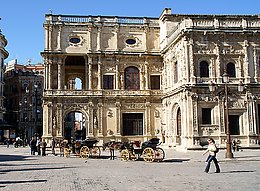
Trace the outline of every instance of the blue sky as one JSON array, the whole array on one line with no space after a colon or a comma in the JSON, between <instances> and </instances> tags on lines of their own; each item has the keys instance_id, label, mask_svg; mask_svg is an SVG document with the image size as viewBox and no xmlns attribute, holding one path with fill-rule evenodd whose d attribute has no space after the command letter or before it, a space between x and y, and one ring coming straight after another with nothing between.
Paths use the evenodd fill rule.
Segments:
<instances>
[{"instance_id":1,"label":"blue sky","mask_svg":"<svg viewBox=\"0 0 260 191\"><path fill-rule=\"evenodd\" d=\"M17 58L19 63L26 64L28 59L32 60L32 63L43 62L39 52L43 51L44 43L44 36L43 25L46 13L50 13L50 9L53 14L86 15L123 16L132 16L159 17L164 8L171 8L173 13L180 14L260 14L260 0L1 0L0 5L1 9L0 10L0 28L8 41L8 45L6 48L9 53L9 57L5 60L8 61Z\"/></svg>"}]
</instances>

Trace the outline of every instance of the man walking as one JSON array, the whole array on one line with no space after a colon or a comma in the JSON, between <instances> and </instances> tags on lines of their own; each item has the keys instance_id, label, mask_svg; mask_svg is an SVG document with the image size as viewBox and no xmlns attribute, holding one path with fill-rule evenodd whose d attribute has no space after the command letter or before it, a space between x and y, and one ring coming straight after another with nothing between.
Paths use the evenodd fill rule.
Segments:
<instances>
[{"instance_id":1,"label":"man walking","mask_svg":"<svg viewBox=\"0 0 260 191\"><path fill-rule=\"evenodd\" d=\"M208 141L208 146L207 150L202 154L205 155L207 153L209 153L209 155L206 161L207 163L207 165L205 169L205 172L208 173L210 168L211 162L212 161L214 162L216 169L215 173L220 173L220 166L219 168L218 162L216 158L217 146L216 148L215 141L211 138L210 138L206 141Z\"/></svg>"}]
</instances>

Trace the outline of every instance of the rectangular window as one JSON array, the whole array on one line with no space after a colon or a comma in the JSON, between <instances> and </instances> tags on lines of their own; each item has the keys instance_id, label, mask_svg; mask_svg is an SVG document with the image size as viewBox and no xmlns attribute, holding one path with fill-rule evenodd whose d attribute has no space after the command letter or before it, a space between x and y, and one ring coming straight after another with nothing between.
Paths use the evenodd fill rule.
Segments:
<instances>
[{"instance_id":1,"label":"rectangular window","mask_svg":"<svg viewBox=\"0 0 260 191\"><path fill-rule=\"evenodd\" d=\"M103 89L114 89L114 76L112 75L104 75L103 78Z\"/></svg>"},{"instance_id":2,"label":"rectangular window","mask_svg":"<svg viewBox=\"0 0 260 191\"><path fill-rule=\"evenodd\" d=\"M123 134L124 136L135 135L143 135L143 114L141 113L123 113Z\"/></svg>"},{"instance_id":3,"label":"rectangular window","mask_svg":"<svg viewBox=\"0 0 260 191\"><path fill-rule=\"evenodd\" d=\"M160 76L158 75L154 75L150 76L151 89L154 90L159 90L160 88Z\"/></svg>"},{"instance_id":4,"label":"rectangular window","mask_svg":"<svg viewBox=\"0 0 260 191\"><path fill-rule=\"evenodd\" d=\"M211 108L202 108L202 124L211 124Z\"/></svg>"}]
</instances>

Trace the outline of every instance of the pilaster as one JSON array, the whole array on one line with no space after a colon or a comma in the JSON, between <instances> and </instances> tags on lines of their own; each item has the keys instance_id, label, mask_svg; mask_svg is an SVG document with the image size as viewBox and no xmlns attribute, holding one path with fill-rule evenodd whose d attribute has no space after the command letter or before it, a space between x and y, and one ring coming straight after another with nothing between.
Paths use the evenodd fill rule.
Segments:
<instances>
[{"instance_id":1,"label":"pilaster","mask_svg":"<svg viewBox=\"0 0 260 191\"><path fill-rule=\"evenodd\" d=\"M116 108L116 133L117 135L121 135L122 130L121 127L121 120L120 122L121 116L121 103L120 102L116 102L115 104Z\"/></svg>"}]
</instances>

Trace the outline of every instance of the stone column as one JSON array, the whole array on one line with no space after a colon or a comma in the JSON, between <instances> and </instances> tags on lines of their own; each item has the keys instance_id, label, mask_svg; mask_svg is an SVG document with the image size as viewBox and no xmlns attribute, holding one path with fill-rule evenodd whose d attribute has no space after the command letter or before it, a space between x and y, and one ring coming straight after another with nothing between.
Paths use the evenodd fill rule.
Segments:
<instances>
[{"instance_id":1,"label":"stone column","mask_svg":"<svg viewBox=\"0 0 260 191\"><path fill-rule=\"evenodd\" d=\"M49 26L48 25L44 25L45 40L45 45L44 50L49 50Z\"/></svg>"},{"instance_id":2,"label":"stone column","mask_svg":"<svg viewBox=\"0 0 260 191\"><path fill-rule=\"evenodd\" d=\"M141 64L140 70L139 74L140 72L140 90L144 90L144 68Z\"/></svg>"},{"instance_id":3,"label":"stone column","mask_svg":"<svg viewBox=\"0 0 260 191\"><path fill-rule=\"evenodd\" d=\"M184 79L187 83L188 82L190 78L190 74L189 69L190 71L189 67L190 69L190 53L189 53L190 51L189 46L189 42L187 37L184 38L184 42L185 58L185 74Z\"/></svg>"},{"instance_id":4,"label":"stone column","mask_svg":"<svg viewBox=\"0 0 260 191\"><path fill-rule=\"evenodd\" d=\"M63 62L62 58L58 58L58 75L57 73L58 77L58 90L64 89L62 87L62 63L63 65L62 60Z\"/></svg>"},{"instance_id":5,"label":"stone column","mask_svg":"<svg viewBox=\"0 0 260 191\"><path fill-rule=\"evenodd\" d=\"M120 85L121 86L120 89L123 90L125 89L125 75L124 68L122 72L121 71L120 82L121 82Z\"/></svg>"},{"instance_id":6,"label":"stone column","mask_svg":"<svg viewBox=\"0 0 260 191\"><path fill-rule=\"evenodd\" d=\"M48 70L47 76L48 74L48 80L47 85L48 83L47 87L48 89L52 89L52 84L51 86L52 78L52 69L51 71L53 64L53 59L51 58L49 58L49 64L47 65L48 67L47 71Z\"/></svg>"},{"instance_id":7,"label":"stone column","mask_svg":"<svg viewBox=\"0 0 260 191\"><path fill-rule=\"evenodd\" d=\"M98 27L97 30L97 49L95 50L100 51L101 51L101 27Z\"/></svg>"},{"instance_id":8,"label":"stone column","mask_svg":"<svg viewBox=\"0 0 260 191\"><path fill-rule=\"evenodd\" d=\"M150 102L146 102L145 105L146 109L145 112L145 116L144 131L144 135L150 136L151 134L151 104Z\"/></svg>"},{"instance_id":9,"label":"stone column","mask_svg":"<svg viewBox=\"0 0 260 191\"><path fill-rule=\"evenodd\" d=\"M58 138L62 138L63 132L63 128L64 130L63 125L62 110L62 105L61 103L57 103L57 136Z\"/></svg>"},{"instance_id":10,"label":"stone column","mask_svg":"<svg viewBox=\"0 0 260 191\"><path fill-rule=\"evenodd\" d=\"M210 78L214 80L216 79L216 75L215 70L216 72L215 67L216 67L215 64L215 60L216 59L212 58L210 60L211 63L209 64L211 65L210 69L209 73L210 71Z\"/></svg>"},{"instance_id":11,"label":"stone column","mask_svg":"<svg viewBox=\"0 0 260 191\"><path fill-rule=\"evenodd\" d=\"M116 25L114 27L114 33L116 41L115 46L115 51L118 51L118 37L119 27L120 26Z\"/></svg>"},{"instance_id":12,"label":"stone column","mask_svg":"<svg viewBox=\"0 0 260 191\"><path fill-rule=\"evenodd\" d=\"M102 66L101 57L99 57L98 66L98 75L97 73L98 77L97 75L98 79L98 90L101 90L102 88L102 75L101 68Z\"/></svg>"},{"instance_id":13,"label":"stone column","mask_svg":"<svg viewBox=\"0 0 260 191\"><path fill-rule=\"evenodd\" d=\"M52 26L49 26L49 30L48 41L48 50L52 50L52 33L53 29Z\"/></svg>"},{"instance_id":14,"label":"stone column","mask_svg":"<svg viewBox=\"0 0 260 191\"><path fill-rule=\"evenodd\" d=\"M244 57L245 55L244 60L245 58L243 66L244 70L245 83L248 84L246 83L250 83L250 79L249 68L249 57L248 50L249 44L247 40L245 40L244 43Z\"/></svg>"},{"instance_id":15,"label":"stone column","mask_svg":"<svg viewBox=\"0 0 260 191\"><path fill-rule=\"evenodd\" d=\"M220 83L222 83L222 79L221 68L221 60L220 49L220 45L218 44L216 44L216 57L217 55L216 61L216 65L215 63L216 67L216 75L218 85Z\"/></svg>"},{"instance_id":16,"label":"stone column","mask_svg":"<svg viewBox=\"0 0 260 191\"><path fill-rule=\"evenodd\" d=\"M144 68L144 72L145 80L144 79L145 83L145 90L148 90L149 88L149 82L150 84L149 75L148 66L148 62L149 61L145 60Z\"/></svg>"},{"instance_id":17,"label":"stone column","mask_svg":"<svg viewBox=\"0 0 260 191\"><path fill-rule=\"evenodd\" d=\"M89 89L89 83L88 85L89 79L89 74L88 76L89 71L88 64L88 57L86 56L84 57L85 61L85 78L84 89L87 90Z\"/></svg>"},{"instance_id":18,"label":"stone column","mask_svg":"<svg viewBox=\"0 0 260 191\"><path fill-rule=\"evenodd\" d=\"M93 58L89 57L88 72L88 79L89 85L88 86L89 90L92 90L92 59Z\"/></svg>"},{"instance_id":19,"label":"stone column","mask_svg":"<svg viewBox=\"0 0 260 191\"><path fill-rule=\"evenodd\" d=\"M103 104L101 103L99 103L97 104L98 108L97 114L98 122L98 135L101 136L103 135L103 122L102 124L103 120Z\"/></svg>"},{"instance_id":20,"label":"stone column","mask_svg":"<svg viewBox=\"0 0 260 191\"><path fill-rule=\"evenodd\" d=\"M120 80L119 67L119 59L116 59L115 68L116 72L115 70L115 89L118 90L119 90L120 85L118 84L120 84Z\"/></svg>"},{"instance_id":21,"label":"stone column","mask_svg":"<svg viewBox=\"0 0 260 191\"><path fill-rule=\"evenodd\" d=\"M147 38L149 30L148 26L145 26L144 29L144 35L145 35L143 44L144 46L144 51L147 52Z\"/></svg>"},{"instance_id":22,"label":"stone column","mask_svg":"<svg viewBox=\"0 0 260 191\"><path fill-rule=\"evenodd\" d=\"M194 46L193 41L191 38L188 45L189 49L189 55L190 63L189 61L190 65L190 82L191 84L195 84L196 82L195 71L194 67L194 63L193 48L193 44Z\"/></svg>"},{"instance_id":23,"label":"stone column","mask_svg":"<svg viewBox=\"0 0 260 191\"><path fill-rule=\"evenodd\" d=\"M93 131L94 127L94 122L93 124L94 120L94 114L93 110L94 112L93 108L94 106L92 102L89 102L88 106L90 107L88 107L89 113L89 122L88 131L88 135L89 137L93 137L94 136L93 132L94 133Z\"/></svg>"},{"instance_id":24,"label":"stone column","mask_svg":"<svg viewBox=\"0 0 260 191\"><path fill-rule=\"evenodd\" d=\"M256 47L255 45L253 49L253 53L254 59L253 57L254 63L254 78L255 82L258 82L259 69L257 61L257 52Z\"/></svg>"},{"instance_id":25,"label":"stone column","mask_svg":"<svg viewBox=\"0 0 260 191\"><path fill-rule=\"evenodd\" d=\"M47 89L48 91L48 77L49 69L48 71L49 67L49 61L47 56L43 56L44 62L44 89Z\"/></svg>"},{"instance_id":26,"label":"stone column","mask_svg":"<svg viewBox=\"0 0 260 191\"><path fill-rule=\"evenodd\" d=\"M89 43L88 42L89 47L89 51L92 51L92 38L91 37L92 27L88 27L87 31L88 29L88 41Z\"/></svg>"},{"instance_id":27,"label":"stone column","mask_svg":"<svg viewBox=\"0 0 260 191\"><path fill-rule=\"evenodd\" d=\"M48 109L47 113L48 111L47 118L48 116L47 122L48 120L47 125L48 125L47 128L48 129L47 132L48 137L52 137L54 136L53 133L53 128L52 117L52 113L53 105L50 101L47 105Z\"/></svg>"},{"instance_id":28,"label":"stone column","mask_svg":"<svg viewBox=\"0 0 260 191\"><path fill-rule=\"evenodd\" d=\"M121 135L122 130L121 127L121 120L120 122L121 116L121 106L120 102L116 102L115 104L116 108L116 116L115 114L116 118L116 133L117 135Z\"/></svg>"},{"instance_id":29,"label":"stone column","mask_svg":"<svg viewBox=\"0 0 260 191\"><path fill-rule=\"evenodd\" d=\"M49 114L49 110L50 106L49 107L48 103L44 102L43 105L43 135L44 139L46 137L51 137L51 132L49 130L49 122L48 124L49 120L48 122L49 116L48 118Z\"/></svg>"},{"instance_id":30,"label":"stone column","mask_svg":"<svg viewBox=\"0 0 260 191\"><path fill-rule=\"evenodd\" d=\"M58 29L57 42L57 51L61 51L61 37L62 25L58 25Z\"/></svg>"}]
</instances>

